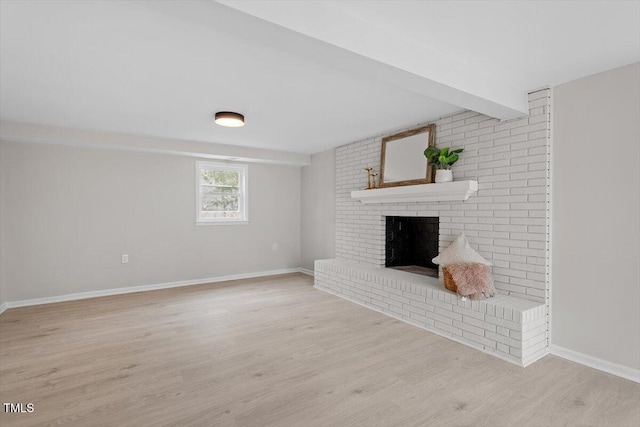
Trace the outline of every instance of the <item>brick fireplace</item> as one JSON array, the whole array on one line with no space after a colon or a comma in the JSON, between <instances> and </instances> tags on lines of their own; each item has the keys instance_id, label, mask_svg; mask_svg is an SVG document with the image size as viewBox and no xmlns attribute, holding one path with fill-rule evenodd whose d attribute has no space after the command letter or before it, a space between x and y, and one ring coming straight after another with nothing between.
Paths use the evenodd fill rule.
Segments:
<instances>
[{"instance_id":1,"label":"brick fireplace","mask_svg":"<svg viewBox=\"0 0 640 427\"><path fill-rule=\"evenodd\" d=\"M336 259L319 261L316 265L316 287L330 292L516 363L525 365L546 354L548 322L549 213L550 90L546 89L529 94L529 116L503 122L468 110L436 121L436 146L466 149L453 169L455 181L478 180L478 192L465 201L415 202L364 204L351 197L351 191L366 188L364 167L380 168L381 136L339 147L336 151ZM443 250L457 235L464 232L473 248L493 264L492 271L499 296L481 303L463 301L443 288L438 279L387 269L387 222L389 217L420 217L439 218L438 249ZM374 290L387 299L373 298Z\"/></svg>"}]
</instances>

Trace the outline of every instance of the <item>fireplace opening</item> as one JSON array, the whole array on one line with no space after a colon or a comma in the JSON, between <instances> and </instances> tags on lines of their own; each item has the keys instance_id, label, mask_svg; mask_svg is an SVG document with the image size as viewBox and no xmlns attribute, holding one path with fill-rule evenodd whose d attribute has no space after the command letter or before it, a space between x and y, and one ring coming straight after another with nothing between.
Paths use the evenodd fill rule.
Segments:
<instances>
[{"instance_id":1,"label":"fireplace opening","mask_svg":"<svg viewBox=\"0 0 640 427\"><path fill-rule=\"evenodd\" d=\"M414 217L386 216L386 233L385 266L405 271L434 277L438 277L438 266L432 263L432 259L438 255L439 247L439 217Z\"/></svg>"}]
</instances>

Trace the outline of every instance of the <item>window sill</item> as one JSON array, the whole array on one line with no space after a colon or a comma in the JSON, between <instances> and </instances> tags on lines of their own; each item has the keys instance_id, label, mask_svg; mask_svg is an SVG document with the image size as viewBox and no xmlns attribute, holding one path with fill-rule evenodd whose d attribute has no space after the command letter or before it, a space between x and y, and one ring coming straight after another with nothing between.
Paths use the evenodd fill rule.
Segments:
<instances>
[{"instance_id":1,"label":"window sill","mask_svg":"<svg viewBox=\"0 0 640 427\"><path fill-rule=\"evenodd\" d=\"M219 226L240 225L248 225L250 221L196 221L194 224L197 226Z\"/></svg>"}]
</instances>

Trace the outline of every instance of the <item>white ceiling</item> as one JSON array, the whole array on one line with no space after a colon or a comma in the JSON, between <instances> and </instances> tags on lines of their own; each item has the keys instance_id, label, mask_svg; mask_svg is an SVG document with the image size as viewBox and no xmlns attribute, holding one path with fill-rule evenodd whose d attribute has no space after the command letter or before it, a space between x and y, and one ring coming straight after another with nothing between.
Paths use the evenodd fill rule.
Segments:
<instances>
[{"instance_id":1,"label":"white ceiling","mask_svg":"<svg viewBox=\"0 0 640 427\"><path fill-rule=\"evenodd\" d=\"M467 107L503 118L512 117L522 111L527 90L553 85L640 60L640 2L372 2L262 2L160 1L120 2L96 1L4 1L0 1L0 118L4 120L309 153L435 119ZM241 129L228 129L213 125L212 115L221 109L245 113L248 123Z\"/></svg>"}]
</instances>

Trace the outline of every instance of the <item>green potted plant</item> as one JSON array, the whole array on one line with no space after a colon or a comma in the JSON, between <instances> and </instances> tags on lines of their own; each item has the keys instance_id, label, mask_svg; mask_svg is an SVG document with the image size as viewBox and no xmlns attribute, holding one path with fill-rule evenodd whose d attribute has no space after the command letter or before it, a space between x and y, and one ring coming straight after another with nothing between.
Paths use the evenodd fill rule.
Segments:
<instances>
[{"instance_id":1,"label":"green potted plant","mask_svg":"<svg viewBox=\"0 0 640 427\"><path fill-rule=\"evenodd\" d=\"M453 179L451 168L457 161L459 158L458 154L465 150L461 148L450 151L448 147L440 149L433 147L429 147L423 152L428 161L429 165L437 167L435 179L435 183L451 182Z\"/></svg>"}]
</instances>

